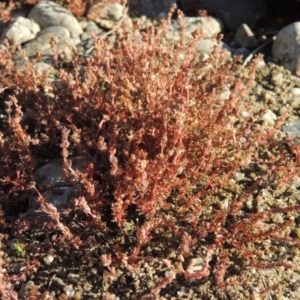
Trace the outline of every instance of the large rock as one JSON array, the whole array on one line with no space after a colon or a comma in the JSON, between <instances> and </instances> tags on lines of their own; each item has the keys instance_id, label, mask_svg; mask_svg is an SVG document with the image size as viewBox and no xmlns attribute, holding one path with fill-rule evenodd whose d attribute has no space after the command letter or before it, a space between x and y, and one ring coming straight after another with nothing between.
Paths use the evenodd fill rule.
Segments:
<instances>
[{"instance_id":1,"label":"large rock","mask_svg":"<svg viewBox=\"0 0 300 300\"><path fill-rule=\"evenodd\" d=\"M100 2L91 6L89 10L88 17L89 20L93 20L100 25L100 27L105 29L110 30L116 26L122 18L123 14L123 7L124 6L119 3L114 3L110 5L105 6L104 3Z\"/></svg>"},{"instance_id":2,"label":"large rock","mask_svg":"<svg viewBox=\"0 0 300 300\"><path fill-rule=\"evenodd\" d=\"M181 9L186 13L190 15L197 15L200 10L206 10L210 16L210 14L222 20L227 28L232 29L237 29L241 24L245 23L250 26L254 24L257 20L265 14L265 5L263 0L197 0L179 0L179 4Z\"/></svg>"},{"instance_id":3,"label":"large rock","mask_svg":"<svg viewBox=\"0 0 300 300\"><path fill-rule=\"evenodd\" d=\"M66 28L70 33L71 37L77 36L83 33L82 29L79 23L75 17L71 13L71 12L60 5L55 3L54 1L43 0L37 4L31 11L28 17L33 20L43 29L52 26L60 26Z\"/></svg>"},{"instance_id":4,"label":"large rock","mask_svg":"<svg viewBox=\"0 0 300 300\"><path fill-rule=\"evenodd\" d=\"M21 44L35 38L40 29L39 25L34 22L33 20L25 18L21 16L20 16L13 20L12 20L2 35L2 39L7 38L10 43L14 45Z\"/></svg>"},{"instance_id":5,"label":"large rock","mask_svg":"<svg viewBox=\"0 0 300 300\"><path fill-rule=\"evenodd\" d=\"M253 48L257 46L257 44L258 44L254 34L250 28L247 24L241 24L238 28L235 35L235 41L238 45L242 47L246 47Z\"/></svg>"},{"instance_id":6,"label":"large rock","mask_svg":"<svg viewBox=\"0 0 300 300\"><path fill-rule=\"evenodd\" d=\"M173 21L169 27L167 32L163 39L164 44L168 44L180 42L181 34L180 30L182 25L184 26L185 34L185 38L189 40L192 38L192 33L196 30L200 30L204 36L202 38L206 39L215 38L223 29L223 25L221 21L217 19L213 18L197 17L184 17L181 21L177 19Z\"/></svg>"},{"instance_id":7,"label":"large rock","mask_svg":"<svg viewBox=\"0 0 300 300\"><path fill-rule=\"evenodd\" d=\"M48 68L45 64L45 69L49 68L54 54L51 45L52 38L57 42L57 46L58 54L67 61L71 61L73 57L72 49L75 49L74 39L71 38L69 31L65 27L57 26L52 26L46 28L42 30L38 33L36 38L26 43L26 45L22 48L30 59L34 58L38 53L41 53L41 61L48 64ZM21 54L17 53L15 60L18 67L22 70L25 66L23 63L23 59Z\"/></svg>"},{"instance_id":8,"label":"large rock","mask_svg":"<svg viewBox=\"0 0 300 300\"><path fill-rule=\"evenodd\" d=\"M280 60L283 66L298 76L300 76L300 22L296 22L287 26L280 31L277 36L273 44L272 51L273 57Z\"/></svg>"}]
</instances>

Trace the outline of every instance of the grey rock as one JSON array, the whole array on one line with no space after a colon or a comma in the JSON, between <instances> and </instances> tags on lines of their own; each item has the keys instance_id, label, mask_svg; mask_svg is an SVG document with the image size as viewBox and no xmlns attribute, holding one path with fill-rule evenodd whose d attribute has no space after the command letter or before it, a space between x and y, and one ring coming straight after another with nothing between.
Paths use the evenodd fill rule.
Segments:
<instances>
[{"instance_id":1,"label":"grey rock","mask_svg":"<svg viewBox=\"0 0 300 300\"><path fill-rule=\"evenodd\" d=\"M99 34L103 32L104 31L100 28L99 27L96 23L92 21L88 21L87 24L87 26L85 30L86 33L90 33L92 32L96 34Z\"/></svg>"},{"instance_id":2,"label":"grey rock","mask_svg":"<svg viewBox=\"0 0 300 300\"><path fill-rule=\"evenodd\" d=\"M89 18L91 18L103 28L109 30L115 27L119 20L122 18L123 14L123 10L124 8L122 4L116 3L106 6L103 5L105 4L100 2L95 4L90 8L89 13Z\"/></svg>"},{"instance_id":3,"label":"grey rock","mask_svg":"<svg viewBox=\"0 0 300 300\"><path fill-rule=\"evenodd\" d=\"M71 12L60 5L48 0L42 0L33 8L29 14L29 18L34 20L42 29L52 26L61 26L67 29L70 33L72 37L82 34L82 29L79 23L75 17L71 13Z\"/></svg>"},{"instance_id":4,"label":"grey rock","mask_svg":"<svg viewBox=\"0 0 300 300\"><path fill-rule=\"evenodd\" d=\"M133 29L133 22L138 22L140 27L140 30L145 30L151 26L154 25L154 27L157 23L157 20L152 20L144 15L143 15L139 17L129 18L128 19L129 27L131 26Z\"/></svg>"},{"instance_id":5,"label":"grey rock","mask_svg":"<svg viewBox=\"0 0 300 300\"><path fill-rule=\"evenodd\" d=\"M35 57L37 53L42 53L42 58L41 56L42 61L46 63L50 63L54 54L52 49L51 44L53 38L57 43L58 52L65 60L70 61L72 60L72 49L75 49L75 45L74 40L70 37L70 33L66 28L59 26L53 26L42 30L38 34L36 38L28 42L23 48L27 55L31 58ZM19 54L16 59L17 64L21 64L22 60Z\"/></svg>"},{"instance_id":6,"label":"grey rock","mask_svg":"<svg viewBox=\"0 0 300 300\"><path fill-rule=\"evenodd\" d=\"M94 21L88 21L87 24L87 26L84 32L81 36L81 41L84 41L91 38L91 34L92 32L96 35L101 35L99 34L106 32L100 28L99 27Z\"/></svg>"},{"instance_id":7,"label":"grey rock","mask_svg":"<svg viewBox=\"0 0 300 300\"><path fill-rule=\"evenodd\" d=\"M38 289L37 288L33 281L23 282L21 288L18 294L19 298L19 299L24 300L29 299L30 295L30 291L34 290Z\"/></svg>"},{"instance_id":8,"label":"grey rock","mask_svg":"<svg viewBox=\"0 0 300 300\"><path fill-rule=\"evenodd\" d=\"M251 51L250 52L249 48L245 47L240 47L235 49L233 54L236 56L241 56L245 57L249 55Z\"/></svg>"},{"instance_id":9,"label":"grey rock","mask_svg":"<svg viewBox=\"0 0 300 300\"><path fill-rule=\"evenodd\" d=\"M300 22L296 22L287 26L280 31L277 36L273 44L272 51L273 57L280 60L284 67L286 68L296 75L300 77Z\"/></svg>"},{"instance_id":10,"label":"grey rock","mask_svg":"<svg viewBox=\"0 0 300 300\"><path fill-rule=\"evenodd\" d=\"M185 17L181 20L174 20L168 30L163 40L164 44L176 43L180 41L180 30L183 24L185 32L185 39L192 39L192 33L196 30L200 30L203 34L203 38L209 38L216 37L223 29L223 25L221 21L217 19L213 18L197 17Z\"/></svg>"},{"instance_id":11,"label":"grey rock","mask_svg":"<svg viewBox=\"0 0 300 300\"><path fill-rule=\"evenodd\" d=\"M63 161L62 159L58 159L41 167L35 171L34 178L36 182L39 186L43 186L50 185L56 187L69 187L73 185L63 179ZM79 158L78 158L67 159L72 161L72 169L74 170L78 170L82 172L85 170L89 163Z\"/></svg>"},{"instance_id":12,"label":"grey rock","mask_svg":"<svg viewBox=\"0 0 300 300\"><path fill-rule=\"evenodd\" d=\"M4 31L1 37L1 39L8 39L9 42L14 45L21 44L30 40L34 38L40 30L40 29L39 25L32 20L20 16L15 19L16 20L11 21L7 27Z\"/></svg>"},{"instance_id":13,"label":"grey rock","mask_svg":"<svg viewBox=\"0 0 300 300\"><path fill-rule=\"evenodd\" d=\"M94 55L94 49L95 41L94 39L90 37L90 34L86 34L84 33L82 37L83 39L83 41L79 44L76 47L76 51L79 56L84 57L90 57Z\"/></svg>"},{"instance_id":14,"label":"grey rock","mask_svg":"<svg viewBox=\"0 0 300 300\"><path fill-rule=\"evenodd\" d=\"M203 39L196 43L196 48L200 55L201 54L206 54L210 55L212 53L213 49L217 44L217 41L212 39ZM222 42L221 43L221 49L225 51L229 58L231 55L231 48L226 44Z\"/></svg>"},{"instance_id":15,"label":"grey rock","mask_svg":"<svg viewBox=\"0 0 300 300\"><path fill-rule=\"evenodd\" d=\"M53 204L58 210L64 205L68 205L68 200L70 195L71 195L74 190L72 187L58 187L60 188L52 189L51 189L45 192L43 192L43 195L48 202Z\"/></svg>"},{"instance_id":16,"label":"grey rock","mask_svg":"<svg viewBox=\"0 0 300 300\"><path fill-rule=\"evenodd\" d=\"M1 21L0 22L0 38L2 36L7 27L7 24Z\"/></svg>"},{"instance_id":17,"label":"grey rock","mask_svg":"<svg viewBox=\"0 0 300 300\"><path fill-rule=\"evenodd\" d=\"M186 13L193 15L197 15L199 10L206 10L210 14L216 17L221 19L226 27L230 29L237 29L241 24L245 23L251 26L257 21L264 15L266 10L265 5L263 0L222 0L179 0L179 4L182 10Z\"/></svg>"},{"instance_id":18,"label":"grey rock","mask_svg":"<svg viewBox=\"0 0 300 300\"><path fill-rule=\"evenodd\" d=\"M65 206L69 204L70 196L76 192L71 183L66 181L63 177L63 159L58 159L41 167L35 171L34 176L35 181L39 187L48 187L49 189L42 193L43 197L52 205L59 211ZM88 162L78 158L71 158L70 160L72 163L71 167L74 171L78 170L84 172L88 164ZM28 214L37 213L40 215L40 211L30 209L24 216ZM74 176L71 174L71 180Z\"/></svg>"},{"instance_id":19,"label":"grey rock","mask_svg":"<svg viewBox=\"0 0 300 300\"><path fill-rule=\"evenodd\" d=\"M235 40L239 46L243 47L247 47L252 48L256 47L257 45L258 44L253 32L247 24L241 24L238 28L235 35Z\"/></svg>"},{"instance_id":20,"label":"grey rock","mask_svg":"<svg viewBox=\"0 0 300 300\"><path fill-rule=\"evenodd\" d=\"M290 137L294 138L296 137L300 137L300 120L297 120L289 122L282 126L282 130L289 133Z\"/></svg>"},{"instance_id":21,"label":"grey rock","mask_svg":"<svg viewBox=\"0 0 300 300\"><path fill-rule=\"evenodd\" d=\"M105 8L102 12L100 16L101 19L105 19L113 21L117 21L121 19L123 14L123 10L124 8L121 4L117 3L115 3L111 5L106 7Z\"/></svg>"},{"instance_id":22,"label":"grey rock","mask_svg":"<svg viewBox=\"0 0 300 300\"><path fill-rule=\"evenodd\" d=\"M33 68L37 74L37 75L41 75L46 76L48 81L50 81L50 78L56 75L57 75L58 71L52 66L48 63L41 61L37 61L33 66ZM26 70L26 65L23 64L21 58L17 58L19 59L16 59L16 65L21 72L25 72Z\"/></svg>"}]
</instances>

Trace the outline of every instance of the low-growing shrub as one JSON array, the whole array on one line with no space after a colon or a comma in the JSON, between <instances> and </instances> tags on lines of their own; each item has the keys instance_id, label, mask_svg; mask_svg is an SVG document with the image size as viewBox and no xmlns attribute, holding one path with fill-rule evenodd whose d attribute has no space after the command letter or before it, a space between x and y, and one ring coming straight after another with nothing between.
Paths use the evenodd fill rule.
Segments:
<instances>
[{"instance_id":1,"label":"low-growing shrub","mask_svg":"<svg viewBox=\"0 0 300 300\"><path fill-rule=\"evenodd\" d=\"M233 256L254 268L294 267L292 262L266 258L259 244L267 240L276 243L300 245L291 232L294 227L294 212L300 209L299 204L279 206L271 205L265 210L260 211L257 198L261 189L267 186L276 189L294 178L299 170L299 162L292 153L289 139L277 138L284 116L279 120L274 128L265 128L259 121L262 112L255 111L253 104L245 97L253 82L260 55L244 69L238 59L231 59L217 46L208 60L200 61L196 48L200 33L195 33L193 41L185 41L183 31L181 42L170 47L162 45L163 29L158 34L152 26L147 32L131 34L125 31L118 36L112 47L108 41L95 38L94 56L84 59L76 56L71 64L61 63L58 79L51 83L36 74L30 63L25 74L12 70L9 79L14 81L7 104L8 125L1 137L0 150L1 202L12 207L10 194L21 190L32 191L37 195L36 205L57 220L57 228L77 247L93 233L101 241L106 241L112 236L123 236L123 241L110 246L102 257L104 265L108 267L106 277L113 276L112 267L118 264L133 269L139 259L161 259L174 270L169 277L164 278L150 292L156 295L179 274L198 279L209 276L211 268L218 287L225 287L235 282L236 276L225 276ZM69 208L60 216L34 184L33 173L39 157L59 158L60 149L64 164L64 177L77 189ZM145 249L169 235L176 247L176 254L191 259L199 247L205 249L202 269L190 269L166 258L164 250L148 256ZM89 161L85 172L74 171L69 157L81 157L83 161ZM82 232L74 231L67 226L72 218L82 221ZM24 111L34 122L33 128L20 126ZM283 221L277 224L269 221L277 214L281 214ZM56 149L53 153L46 153L49 148ZM15 230L20 230L20 222ZM8 220L2 222L6 227Z\"/></svg>"}]
</instances>

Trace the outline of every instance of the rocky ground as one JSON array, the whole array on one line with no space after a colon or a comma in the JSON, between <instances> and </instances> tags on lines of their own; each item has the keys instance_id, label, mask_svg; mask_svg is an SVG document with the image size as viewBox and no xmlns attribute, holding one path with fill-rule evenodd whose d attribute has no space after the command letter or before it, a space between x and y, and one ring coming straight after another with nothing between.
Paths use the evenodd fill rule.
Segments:
<instances>
[{"instance_id":1,"label":"rocky ground","mask_svg":"<svg viewBox=\"0 0 300 300\"><path fill-rule=\"evenodd\" d=\"M209 299L300 299L300 248L296 245L269 244L267 240L257 245L267 258L293 262L297 268L292 269L281 267L266 269L258 269L249 266L232 250L231 256L233 261L225 277L235 279L225 290L217 287L213 273L202 279L187 279L178 274L169 284L167 278L172 277L172 268L168 263L169 259L173 265L180 262L187 268L192 262L192 257L205 257L206 253L201 239L194 244L190 257L175 256L175 250L178 245L170 235L158 230L154 233L154 237L147 247L141 251L140 255L147 258L139 260L134 267L115 266L111 267L109 262L110 258L105 256L111 245L124 244L121 234L105 237L101 233L87 232L85 236L90 236L84 245L72 246L62 238L59 232L53 232L40 228L14 237L12 228L0 228L1 236L0 263L3 283L7 274L12 278L4 290L4 284L0 282L0 289L3 300L10 299L94 299ZM213 42L211 37L221 31L224 33L224 47L229 49L233 54L243 54L245 60L252 53L262 52L265 56L258 69L255 84L244 101L252 103L256 111L266 109L260 121L265 126L273 126L278 118L288 112L288 116L281 130L283 135L289 132L295 135L299 134L300 94L300 79L284 67L272 54L272 38L281 29L295 20L292 14L284 15L280 7L287 8L278 1L278 6L273 9L253 27L253 35L242 34L242 42L237 39L236 30L223 28L222 22L216 21L213 31L202 19L186 23L190 30L201 23L209 44L201 45L206 50L202 52L204 58L208 55ZM114 33L120 22L121 15L117 8L115 14L119 13L119 17L109 19L106 17L94 22L81 18L69 31L63 28L53 28L59 40L59 51L66 60L72 60L72 54L65 45L72 43L80 55L88 56L93 54L93 40L89 38L89 32L94 31L98 36L115 38ZM272 183L260 189L254 197L261 199L261 209L282 203L300 204L300 196L299 192L300 178L279 187ZM30 37L23 46L30 57L43 46L43 58L37 67L43 70L49 67L50 48L47 44L52 37L50 29L37 37ZM17 211L5 210L10 214L1 218L17 218L28 211L28 201L33 195L19 193L15 195L19 204ZM239 190L247 179L251 180L257 170L253 169L241 174L243 181L236 178L233 182L232 190ZM0 127L4 132L6 116L3 103L7 86L2 86L1 122ZM296 212L289 215L296 219L296 226L291 234L300 239L300 217ZM73 224L69 224L75 231L81 222L80 217L74 217ZM276 225L283 221L279 214L270 220ZM32 26L31 34L36 30L35 36L39 29L36 25L26 23L25 27ZM176 30L172 29L169 40L176 41ZM20 68L23 62L17 55L15 62ZM55 79L55 69L49 73L49 80ZM30 9L26 7L20 13L26 15ZM152 293L158 283L162 285L156 288L158 293ZM143 18L144 26L151 20ZM56 182L61 181L61 175L57 175ZM212 259L211 263L212 271L215 263ZM161 282L161 278L166 278L166 282ZM37 174L36 181L41 184ZM0 178L6 175L0 173ZM16 43L20 42L17 37Z\"/></svg>"}]
</instances>

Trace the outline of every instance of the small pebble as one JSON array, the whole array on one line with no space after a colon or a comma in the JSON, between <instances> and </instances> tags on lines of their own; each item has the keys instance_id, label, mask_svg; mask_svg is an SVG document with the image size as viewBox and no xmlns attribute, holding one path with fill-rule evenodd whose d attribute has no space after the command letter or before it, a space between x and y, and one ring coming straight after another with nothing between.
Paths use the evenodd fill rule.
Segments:
<instances>
[{"instance_id":1,"label":"small pebble","mask_svg":"<svg viewBox=\"0 0 300 300\"><path fill-rule=\"evenodd\" d=\"M48 255L44 257L44 262L48 265L49 265L53 262L54 258L51 254L48 254Z\"/></svg>"}]
</instances>

